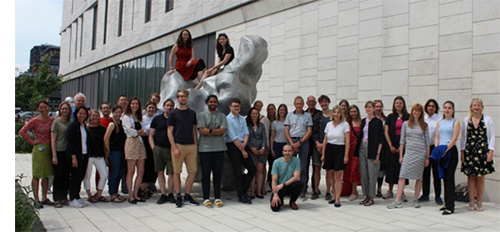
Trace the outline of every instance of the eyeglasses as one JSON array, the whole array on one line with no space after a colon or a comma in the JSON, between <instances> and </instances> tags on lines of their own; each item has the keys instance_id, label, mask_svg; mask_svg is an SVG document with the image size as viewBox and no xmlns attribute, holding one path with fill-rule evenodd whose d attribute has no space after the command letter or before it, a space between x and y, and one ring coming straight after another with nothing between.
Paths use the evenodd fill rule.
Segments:
<instances>
[{"instance_id":1,"label":"eyeglasses","mask_svg":"<svg viewBox=\"0 0 500 232\"><path fill-rule=\"evenodd\" d=\"M69 108L61 108L61 111L69 111Z\"/></svg>"}]
</instances>

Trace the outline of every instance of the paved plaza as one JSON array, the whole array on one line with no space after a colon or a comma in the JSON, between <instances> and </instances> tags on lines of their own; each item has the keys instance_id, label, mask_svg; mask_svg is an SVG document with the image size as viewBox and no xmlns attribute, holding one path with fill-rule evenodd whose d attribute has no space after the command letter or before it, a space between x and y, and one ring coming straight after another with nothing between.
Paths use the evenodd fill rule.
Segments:
<instances>
[{"instance_id":1,"label":"paved plaza","mask_svg":"<svg viewBox=\"0 0 500 232\"><path fill-rule=\"evenodd\" d=\"M208 209L203 206L185 206L177 209L174 204L166 203L162 205L155 204L160 194L156 193L147 202L134 205L127 203L91 203L86 207L80 209L67 207L60 208L48 207L39 210L39 215L47 231L496 231L500 231L500 205L484 202L484 212L467 212L467 203L457 202L454 215L442 216L438 206L432 201L423 204L419 210L411 207L413 191L406 190L409 202L404 204L403 208L390 210L385 207L393 200L375 199L375 205L368 207L358 205L359 200L349 202L346 196L341 198L342 207L338 209L324 201L324 194L318 199L314 200L308 199L304 201L300 199L296 202L300 210L294 211L288 207L288 198L285 198L285 207L279 212L273 213L269 206L270 192L262 199L254 199L252 205L246 205L238 202L235 192L221 192L225 207ZM29 185L31 177L31 154L15 154L15 175L23 174L29 178L24 178L23 185ZM201 184L195 183L193 188L192 195L201 205ZM81 196L84 201L88 197L82 187ZM321 190L325 189L324 182L322 178ZM184 171L182 178L184 180L187 175ZM108 196L107 187L103 195ZM362 191L360 186L357 191Z\"/></svg>"}]
</instances>

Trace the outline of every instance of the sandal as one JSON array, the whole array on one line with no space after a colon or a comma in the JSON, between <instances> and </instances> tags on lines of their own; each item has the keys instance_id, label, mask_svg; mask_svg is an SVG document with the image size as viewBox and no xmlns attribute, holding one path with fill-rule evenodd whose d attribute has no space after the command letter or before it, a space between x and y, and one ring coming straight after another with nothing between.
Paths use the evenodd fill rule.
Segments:
<instances>
[{"instance_id":1,"label":"sandal","mask_svg":"<svg viewBox=\"0 0 500 232\"><path fill-rule=\"evenodd\" d=\"M95 195L91 197L87 200L92 203L97 203L98 202L98 198L97 200Z\"/></svg>"},{"instance_id":2,"label":"sandal","mask_svg":"<svg viewBox=\"0 0 500 232\"><path fill-rule=\"evenodd\" d=\"M54 204L54 207L57 208L62 208L63 206L63 205L60 201L56 201Z\"/></svg>"},{"instance_id":3,"label":"sandal","mask_svg":"<svg viewBox=\"0 0 500 232\"><path fill-rule=\"evenodd\" d=\"M100 197L96 199L100 202L109 202L109 201L106 197L100 196Z\"/></svg>"},{"instance_id":4,"label":"sandal","mask_svg":"<svg viewBox=\"0 0 500 232\"><path fill-rule=\"evenodd\" d=\"M111 197L111 202L116 203L120 203L124 202L125 198L124 200L121 199L116 195L112 196Z\"/></svg>"},{"instance_id":5,"label":"sandal","mask_svg":"<svg viewBox=\"0 0 500 232\"><path fill-rule=\"evenodd\" d=\"M468 211L475 211L474 203L469 203L468 207Z\"/></svg>"},{"instance_id":6,"label":"sandal","mask_svg":"<svg viewBox=\"0 0 500 232\"><path fill-rule=\"evenodd\" d=\"M477 206L476 210L479 211L484 211L482 204L482 202L477 202L477 204L476 202Z\"/></svg>"},{"instance_id":7,"label":"sandal","mask_svg":"<svg viewBox=\"0 0 500 232\"><path fill-rule=\"evenodd\" d=\"M218 199L216 199L215 202L214 202L217 207L223 207L224 204L223 204L222 200Z\"/></svg>"},{"instance_id":8,"label":"sandal","mask_svg":"<svg viewBox=\"0 0 500 232\"><path fill-rule=\"evenodd\" d=\"M122 202L127 200L127 199L118 194L116 194L116 196L121 202L122 200Z\"/></svg>"},{"instance_id":9,"label":"sandal","mask_svg":"<svg viewBox=\"0 0 500 232\"><path fill-rule=\"evenodd\" d=\"M208 199L206 199L203 203L205 207L209 208L213 208L213 206L212 202Z\"/></svg>"},{"instance_id":10,"label":"sandal","mask_svg":"<svg viewBox=\"0 0 500 232\"><path fill-rule=\"evenodd\" d=\"M358 203L362 205L366 204L367 201L368 203L369 197L368 196L363 200Z\"/></svg>"},{"instance_id":11,"label":"sandal","mask_svg":"<svg viewBox=\"0 0 500 232\"><path fill-rule=\"evenodd\" d=\"M370 206L374 204L374 202L373 198L370 197L368 201L363 204L365 206Z\"/></svg>"},{"instance_id":12,"label":"sandal","mask_svg":"<svg viewBox=\"0 0 500 232\"><path fill-rule=\"evenodd\" d=\"M447 209L446 206L444 206L442 207L438 210L443 211Z\"/></svg>"}]
</instances>

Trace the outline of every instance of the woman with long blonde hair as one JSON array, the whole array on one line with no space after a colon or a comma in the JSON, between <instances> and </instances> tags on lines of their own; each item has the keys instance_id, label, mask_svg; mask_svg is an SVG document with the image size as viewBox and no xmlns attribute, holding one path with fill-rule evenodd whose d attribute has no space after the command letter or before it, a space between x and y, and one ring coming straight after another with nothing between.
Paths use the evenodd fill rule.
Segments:
<instances>
[{"instance_id":1,"label":"woman with long blonde hair","mask_svg":"<svg viewBox=\"0 0 500 232\"><path fill-rule=\"evenodd\" d=\"M461 160L462 164L461 171L468 177L469 203L468 211L478 210L479 211L483 211L482 201L484 192L484 187L485 175L495 172L493 164L493 155L495 147L495 134L494 130L495 126L491 117L482 113L483 109L484 109L482 100L478 98L474 98L471 102L469 109L469 116L465 118L462 123L461 150ZM477 203L474 207L474 200L477 196Z\"/></svg>"}]
</instances>

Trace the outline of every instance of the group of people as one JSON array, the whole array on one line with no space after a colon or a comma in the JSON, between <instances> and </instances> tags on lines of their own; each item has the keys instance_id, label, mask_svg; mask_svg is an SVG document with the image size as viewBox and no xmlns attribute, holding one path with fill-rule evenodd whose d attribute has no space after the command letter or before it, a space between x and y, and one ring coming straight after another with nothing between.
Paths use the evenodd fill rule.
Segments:
<instances>
[{"instance_id":1,"label":"group of people","mask_svg":"<svg viewBox=\"0 0 500 232\"><path fill-rule=\"evenodd\" d=\"M297 96L293 103L295 110L289 113L286 103L276 108L274 104L267 105L267 117L260 113L265 104L257 100L244 118L240 111L241 103L239 99L231 99L228 116L218 110L218 97L212 94L206 98L207 111L197 114L188 107L189 90L180 88L177 93L177 107L172 99L165 100L159 109L160 95L153 93L142 111L140 99L121 96L113 107L107 102L102 103L100 111L88 109L85 105L85 96L79 92L74 98L74 107L67 101L60 104L57 119L48 116L48 102L40 101L37 107L40 115L30 120L18 133L33 146L33 177L32 184L37 208L45 205L83 207L88 204L79 197L82 181L90 202L144 202L155 190L157 180L161 194L157 204L170 202L181 208L183 204L200 205L190 194L200 161L202 176L203 205L207 207L222 207L221 188L225 153L230 160L234 185L239 201L251 205L253 197L262 198L271 190L270 204L273 211L277 211L283 206L284 196L290 195L290 208L298 210L296 202L299 197L305 199L310 177L312 190L311 199L317 199L320 195L321 168L326 169L325 199L336 207L341 207L340 196L347 193L351 202L358 198L357 185L361 184L364 197L359 203L365 206L373 205L375 198L393 199L393 185L397 185L396 198L387 208L401 208L406 198L403 190L410 180L416 180L413 207L419 208L421 202L429 201L431 173L433 177L435 201L438 205L443 204L441 197L441 179L444 179L444 205L441 209L445 215L454 213L455 183L455 172L459 157L462 164L461 170L467 176L470 197L469 210L483 211L484 176L495 171L492 159L495 142L494 124L492 118L482 113L484 108L481 99L476 98L471 101L468 116L461 122L454 118L454 102L444 101L442 117L438 113L440 108L437 100L429 99L424 106L416 103L408 113L404 98L399 96L394 99L391 113L386 117L383 112L383 103L379 100L365 102L366 117L362 119L360 109L344 100L330 109L330 98L322 94L318 99L321 110L315 108L317 104L315 96L306 97L306 110L303 97ZM180 176L184 162L188 173L182 197ZM48 178L53 176L53 202L47 198ZM90 186L94 166L96 170L96 191L93 195ZM384 176L389 191L382 195L381 187ZM120 182L124 193L128 193L128 200L118 194ZM110 198L102 196L107 180ZM38 195L39 179L42 179L42 199ZM210 200L211 175L213 187L214 201ZM460 158L456 145L460 133ZM311 162L313 167L312 176L308 177ZM34 137L30 137L29 131L33 131Z\"/></svg>"}]
</instances>

